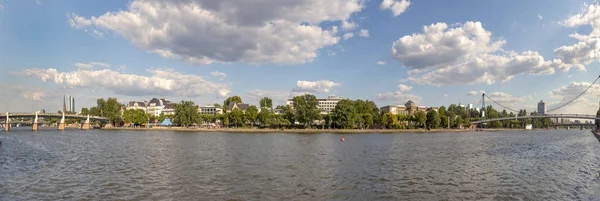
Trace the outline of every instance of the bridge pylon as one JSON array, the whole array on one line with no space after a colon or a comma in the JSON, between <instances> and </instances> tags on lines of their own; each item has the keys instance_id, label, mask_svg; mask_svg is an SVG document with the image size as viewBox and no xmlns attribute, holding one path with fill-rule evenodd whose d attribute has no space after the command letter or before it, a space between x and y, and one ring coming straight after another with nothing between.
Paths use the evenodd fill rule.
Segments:
<instances>
[{"instance_id":1,"label":"bridge pylon","mask_svg":"<svg viewBox=\"0 0 600 201\"><path fill-rule=\"evenodd\" d=\"M65 130L65 115L63 111L61 120L58 124L58 125L57 129L60 130Z\"/></svg>"},{"instance_id":2,"label":"bridge pylon","mask_svg":"<svg viewBox=\"0 0 600 201\"><path fill-rule=\"evenodd\" d=\"M38 113L36 110L35 115L35 117L32 124L32 131L38 131Z\"/></svg>"},{"instance_id":3,"label":"bridge pylon","mask_svg":"<svg viewBox=\"0 0 600 201\"><path fill-rule=\"evenodd\" d=\"M10 123L9 112L6 112L5 126L4 130L7 132L10 131Z\"/></svg>"},{"instance_id":4,"label":"bridge pylon","mask_svg":"<svg viewBox=\"0 0 600 201\"><path fill-rule=\"evenodd\" d=\"M87 119L85 121L81 126L81 130L89 130L90 128L90 119L89 115L87 115Z\"/></svg>"}]
</instances>

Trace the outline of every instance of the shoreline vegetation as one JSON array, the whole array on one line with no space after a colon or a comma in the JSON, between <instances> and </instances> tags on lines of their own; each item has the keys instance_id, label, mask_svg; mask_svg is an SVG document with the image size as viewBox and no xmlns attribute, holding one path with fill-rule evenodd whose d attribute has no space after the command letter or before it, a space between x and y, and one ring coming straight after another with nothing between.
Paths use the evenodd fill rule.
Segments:
<instances>
[{"instance_id":1,"label":"shoreline vegetation","mask_svg":"<svg viewBox=\"0 0 600 201\"><path fill-rule=\"evenodd\" d=\"M246 133L312 133L316 134L329 133L341 134L379 133L430 133L453 132L496 132L509 130L514 131L530 131L532 130L520 129L433 129L429 130L423 129L263 129L241 128L219 128L215 129L199 128L167 127L155 127L151 128L141 127L109 127L100 129L105 130L117 130L140 131L166 131L189 132L204 132L208 133L211 132ZM532 129L535 130L549 130L547 129Z\"/></svg>"}]
</instances>

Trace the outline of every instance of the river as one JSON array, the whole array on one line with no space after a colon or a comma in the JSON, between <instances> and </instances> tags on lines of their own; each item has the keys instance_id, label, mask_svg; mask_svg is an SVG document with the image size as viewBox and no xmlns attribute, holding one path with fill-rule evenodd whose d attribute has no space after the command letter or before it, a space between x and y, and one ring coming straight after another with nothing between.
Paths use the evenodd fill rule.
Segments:
<instances>
[{"instance_id":1,"label":"river","mask_svg":"<svg viewBox=\"0 0 600 201\"><path fill-rule=\"evenodd\" d=\"M8 133L0 131L0 200L229 200L600 200L600 144L589 131L571 130L410 134L359 134L345 135L345 142L341 142L339 134L270 134L202 133L77 130L32 132L20 127Z\"/></svg>"}]
</instances>

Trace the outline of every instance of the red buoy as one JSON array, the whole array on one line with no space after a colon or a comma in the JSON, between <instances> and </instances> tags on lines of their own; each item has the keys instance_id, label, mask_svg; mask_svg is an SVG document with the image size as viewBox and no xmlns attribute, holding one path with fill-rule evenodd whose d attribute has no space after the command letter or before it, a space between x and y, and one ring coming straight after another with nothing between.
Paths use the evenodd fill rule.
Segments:
<instances>
[{"instance_id":1,"label":"red buoy","mask_svg":"<svg viewBox=\"0 0 600 201\"><path fill-rule=\"evenodd\" d=\"M345 140L344 136L343 135L340 140L342 142L346 141Z\"/></svg>"}]
</instances>

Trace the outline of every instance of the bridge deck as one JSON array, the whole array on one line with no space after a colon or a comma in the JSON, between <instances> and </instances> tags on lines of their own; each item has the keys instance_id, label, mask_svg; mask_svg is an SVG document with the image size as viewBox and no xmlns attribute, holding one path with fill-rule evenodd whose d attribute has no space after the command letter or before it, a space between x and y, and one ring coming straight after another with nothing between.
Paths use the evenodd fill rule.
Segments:
<instances>
[{"instance_id":1,"label":"bridge deck","mask_svg":"<svg viewBox=\"0 0 600 201\"><path fill-rule=\"evenodd\" d=\"M545 118L561 118L582 119L591 119L595 120L596 119L596 115L581 114L548 114L544 115L530 115L526 116L508 117L501 118L487 119L476 121L471 122L471 124L475 124L484 123L495 121L511 120L522 119Z\"/></svg>"}]
</instances>

